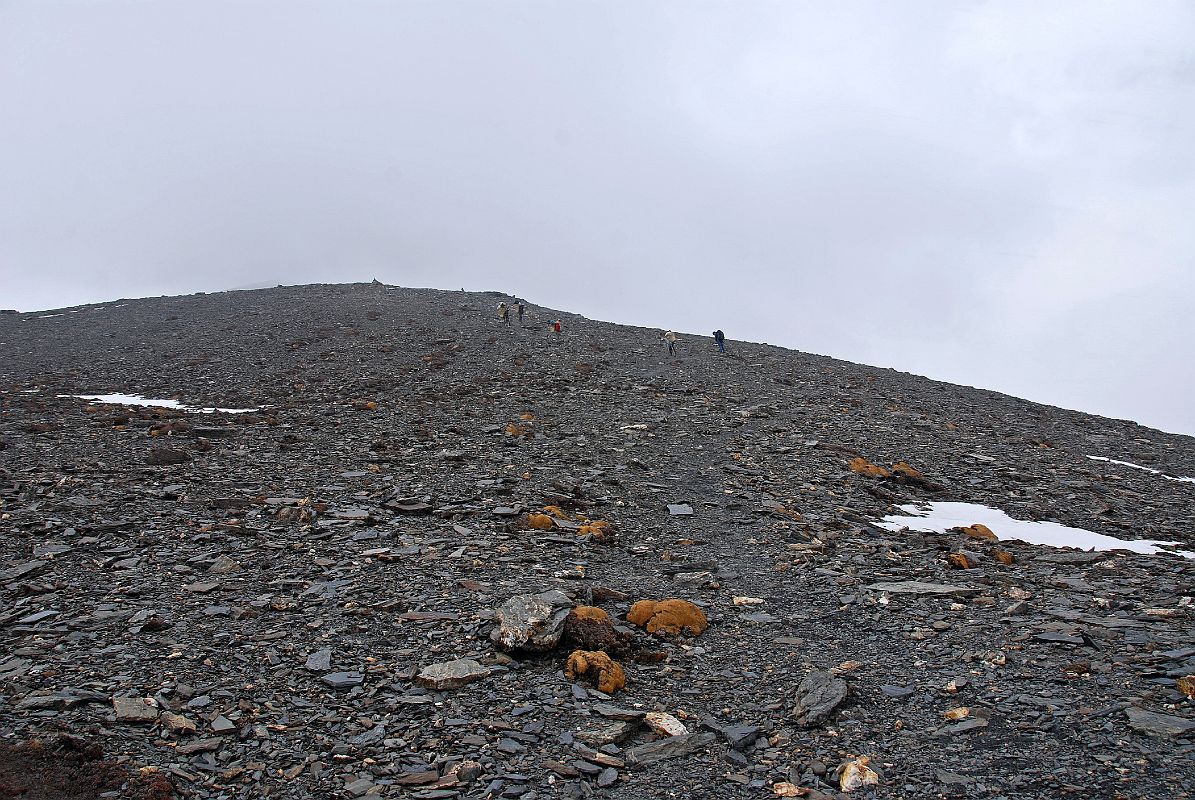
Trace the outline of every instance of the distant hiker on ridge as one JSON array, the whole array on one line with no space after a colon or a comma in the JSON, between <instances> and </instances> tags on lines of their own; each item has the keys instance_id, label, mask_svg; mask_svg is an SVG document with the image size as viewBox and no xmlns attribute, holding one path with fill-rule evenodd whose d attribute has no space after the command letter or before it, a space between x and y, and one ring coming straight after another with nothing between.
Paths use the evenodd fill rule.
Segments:
<instances>
[{"instance_id":1,"label":"distant hiker on ridge","mask_svg":"<svg viewBox=\"0 0 1195 800\"><path fill-rule=\"evenodd\" d=\"M562 324L561 320L557 319L551 322L552 330L557 334L561 333L562 328Z\"/></svg>"},{"instance_id":2,"label":"distant hiker on ridge","mask_svg":"<svg viewBox=\"0 0 1195 800\"><path fill-rule=\"evenodd\" d=\"M505 324L509 324L509 310L505 303L506 302L500 302L497 308L498 318Z\"/></svg>"},{"instance_id":3,"label":"distant hiker on ridge","mask_svg":"<svg viewBox=\"0 0 1195 800\"><path fill-rule=\"evenodd\" d=\"M679 340L675 333L668 329L661 337L662 340L666 341L668 348L669 356L674 355L675 342Z\"/></svg>"},{"instance_id":4,"label":"distant hiker on ridge","mask_svg":"<svg viewBox=\"0 0 1195 800\"><path fill-rule=\"evenodd\" d=\"M725 337L723 331L719 330L714 330L713 335L714 339L718 347L720 353L725 353L725 345L724 347Z\"/></svg>"},{"instance_id":5,"label":"distant hiker on ridge","mask_svg":"<svg viewBox=\"0 0 1195 800\"><path fill-rule=\"evenodd\" d=\"M524 317L525 311L525 305L521 302L516 303L516 311L519 322L522 323Z\"/></svg>"}]
</instances>

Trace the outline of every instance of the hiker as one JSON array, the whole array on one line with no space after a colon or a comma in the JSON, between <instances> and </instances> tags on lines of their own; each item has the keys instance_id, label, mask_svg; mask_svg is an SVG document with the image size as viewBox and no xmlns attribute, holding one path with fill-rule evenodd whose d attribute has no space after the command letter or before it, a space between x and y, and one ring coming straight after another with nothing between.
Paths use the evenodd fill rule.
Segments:
<instances>
[{"instance_id":1,"label":"hiker","mask_svg":"<svg viewBox=\"0 0 1195 800\"><path fill-rule=\"evenodd\" d=\"M675 333L668 329L661 337L662 340L666 341L668 348L669 356L674 355L674 350L675 344L678 339Z\"/></svg>"},{"instance_id":2,"label":"hiker","mask_svg":"<svg viewBox=\"0 0 1195 800\"><path fill-rule=\"evenodd\" d=\"M521 302L516 303L516 311L519 323L522 323L524 318L525 310L525 305Z\"/></svg>"},{"instance_id":3,"label":"hiker","mask_svg":"<svg viewBox=\"0 0 1195 800\"><path fill-rule=\"evenodd\" d=\"M714 330L713 335L714 339L718 347L719 353L725 353L725 348L724 344L725 340L724 333L720 330Z\"/></svg>"},{"instance_id":4,"label":"hiker","mask_svg":"<svg viewBox=\"0 0 1195 800\"><path fill-rule=\"evenodd\" d=\"M505 324L509 324L509 309L503 301L498 304L497 310L499 319Z\"/></svg>"},{"instance_id":5,"label":"hiker","mask_svg":"<svg viewBox=\"0 0 1195 800\"><path fill-rule=\"evenodd\" d=\"M562 327L561 320L557 319L551 322L552 330L557 334L561 333Z\"/></svg>"}]
</instances>

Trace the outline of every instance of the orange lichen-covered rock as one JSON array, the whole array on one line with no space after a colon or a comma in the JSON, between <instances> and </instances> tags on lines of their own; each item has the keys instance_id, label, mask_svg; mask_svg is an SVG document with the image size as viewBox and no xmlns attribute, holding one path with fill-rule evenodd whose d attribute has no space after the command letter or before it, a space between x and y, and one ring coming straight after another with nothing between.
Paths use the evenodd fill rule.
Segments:
<instances>
[{"instance_id":1,"label":"orange lichen-covered rock","mask_svg":"<svg viewBox=\"0 0 1195 800\"><path fill-rule=\"evenodd\" d=\"M537 530L548 530L553 528L554 524L551 517L545 514L529 513L527 519L527 523L530 528Z\"/></svg>"},{"instance_id":2,"label":"orange lichen-covered rock","mask_svg":"<svg viewBox=\"0 0 1195 800\"><path fill-rule=\"evenodd\" d=\"M627 651L632 648L634 643L632 637L618 631L607 613L602 609L590 606L579 606L574 608L566 618L564 625L564 639L571 648L587 651L603 651L611 653L619 653Z\"/></svg>"},{"instance_id":3,"label":"orange lichen-covered rock","mask_svg":"<svg viewBox=\"0 0 1195 800\"><path fill-rule=\"evenodd\" d=\"M972 538L988 541L998 541L998 536L989 528L979 522L967 527L963 527L959 529L965 535Z\"/></svg>"},{"instance_id":4,"label":"orange lichen-covered rock","mask_svg":"<svg viewBox=\"0 0 1195 800\"><path fill-rule=\"evenodd\" d=\"M894 474L908 478L920 478L924 477L922 473L910 465L905 461L902 460L893 465L892 470Z\"/></svg>"},{"instance_id":5,"label":"orange lichen-covered rock","mask_svg":"<svg viewBox=\"0 0 1195 800\"><path fill-rule=\"evenodd\" d=\"M700 635L708 626L708 621L701 609L688 601L677 599L667 599L662 601L643 600L634 604L628 613L627 618L631 623L645 628L650 633L664 632L670 634L677 634L684 630L693 635Z\"/></svg>"},{"instance_id":6,"label":"orange lichen-covered rock","mask_svg":"<svg viewBox=\"0 0 1195 800\"><path fill-rule=\"evenodd\" d=\"M1004 565L1010 565L1014 563L1015 559L1014 555L1008 551L1000 550L995 550L992 554L995 560Z\"/></svg>"},{"instance_id":7,"label":"orange lichen-covered rock","mask_svg":"<svg viewBox=\"0 0 1195 800\"><path fill-rule=\"evenodd\" d=\"M591 535L598 539L603 539L609 536L611 532L611 522L600 520L591 520L583 523L577 531L578 535Z\"/></svg>"},{"instance_id":8,"label":"orange lichen-covered rock","mask_svg":"<svg viewBox=\"0 0 1195 800\"><path fill-rule=\"evenodd\" d=\"M543 512L557 518L568 520L573 518L568 513L562 510L559 506L553 505L543 506Z\"/></svg>"},{"instance_id":9,"label":"orange lichen-covered rock","mask_svg":"<svg viewBox=\"0 0 1195 800\"><path fill-rule=\"evenodd\" d=\"M854 472L875 477L887 477L891 475L890 471L884 468L869 462L865 459L861 457L856 457L849 462L849 468Z\"/></svg>"},{"instance_id":10,"label":"orange lichen-covered rock","mask_svg":"<svg viewBox=\"0 0 1195 800\"><path fill-rule=\"evenodd\" d=\"M963 569L970 569L977 566L977 562L969 553L963 552L954 552L947 556L948 562L956 568Z\"/></svg>"},{"instance_id":11,"label":"orange lichen-covered rock","mask_svg":"<svg viewBox=\"0 0 1195 800\"><path fill-rule=\"evenodd\" d=\"M594 606L577 606L572 609L572 615L582 619L595 619L612 622L610 616L604 609Z\"/></svg>"},{"instance_id":12,"label":"orange lichen-covered rock","mask_svg":"<svg viewBox=\"0 0 1195 800\"><path fill-rule=\"evenodd\" d=\"M569 655L565 669L566 677L573 680L582 675L588 675L593 680L599 691L609 694L613 694L626 685L625 674L621 666L606 653L601 651L576 650Z\"/></svg>"}]
</instances>

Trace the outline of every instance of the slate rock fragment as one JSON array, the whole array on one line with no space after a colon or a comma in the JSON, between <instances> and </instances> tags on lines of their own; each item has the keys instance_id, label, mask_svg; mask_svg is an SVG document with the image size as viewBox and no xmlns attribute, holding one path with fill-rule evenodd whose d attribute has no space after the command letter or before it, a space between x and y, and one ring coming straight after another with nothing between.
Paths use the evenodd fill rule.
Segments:
<instances>
[{"instance_id":1,"label":"slate rock fragment","mask_svg":"<svg viewBox=\"0 0 1195 800\"><path fill-rule=\"evenodd\" d=\"M1129 707L1125 712L1131 728L1138 732L1157 737L1180 737L1195 731L1195 720L1172 715L1149 711L1135 707Z\"/></svg>"},{"instance_id":2,"label":"slate rock fragment","mask_svg":"<svg viewBox=\"0 0 1195 800\"><path fill-rule=\"evenodd\" d=\"M690 755L710 747L717 742L717 734L704 732L670 737L630 748L625 751L626 763L630 766L639 768L649 766L670 759Z\"/></svg>"},{"instance_id":3,"label":"slate rock fragment","mask_svg":"<svg viewBox=\"0 0 1195 800\"><path fill-rule=\"evenodd\" d=\"M319 650L315 651L308 655L305 663L304 668L312 672L320 673L328 671L331 667L331 648L322 648Z\"/></svg>"},{"instance_id":4,"label":"slate rock fragment","mask_svg":"<svg viewBox=\"0 0 1195 800\"><path fill-rule=\"evenodd\" d=\"M149 724L155 722L158 717L158 709L149 703L145 698L137 697L114 697L112 701L117 721L132 724Z\"/></svg>"},{"instance_id":5,"label":"slate rock fragment","mask_svg":"<svg viewBox=\"0 0 1195 800\"><path fill-rule=\"evenodd\" d=\"M870 590L892 594L937 595L965 597L971 595L978 594L981 590L977 588L928 582L914 581L899 581L897 582L878 582L866 586Z\"/></svg>"},{"instance_id":6,"label":"slate rock fragment","mask_svg":"<svg viewBox=\"0 0 1195 800\"><path fill-rule=\"evenodd\" d=\"M326 674L321 677L321 681L325 684L335 689L344 689L362 685L364 678L362 673L355 671L343 671Z\"/></svg>"},{"instance_id":7,"label":"slate rock fragment","mask_svg":"<svg viewBox=\"0 0 1195 800\"><path fill-rule=\"evenodd\" d=\"M723 725L713 718L705 715L701 720L702 727L706 728L720 735L732 749L741 752L750 747L757 739L761 731L760 726L741 724Z\"/></svg>"},{"instance_id":8,"label":"slate rock fragment","mask_svg":"<svg viewBox=\"0 0 1195 800\"><path fill-rule=\"evenodd\" d=\"M807 675L798 686L795 699L794 716L798 724L804 727L812 727L822 722L846 699L849 690L845 680L835 677L828 671L818 670Z\"/></svg>"},{"instance_id":9,"label":"slate rock fragment","mask_svg":"<svg viewBox=\"0 0 1195 800\"><path fill-rule=\"evenodd\" d=\"M424 667L416 677L415 681L418 685L435 690L458 688L474 681L480 680L490 675L490 669L482 665L474 659L464 658L446 662L432 664Z\"/></svg>"}]
</instances>

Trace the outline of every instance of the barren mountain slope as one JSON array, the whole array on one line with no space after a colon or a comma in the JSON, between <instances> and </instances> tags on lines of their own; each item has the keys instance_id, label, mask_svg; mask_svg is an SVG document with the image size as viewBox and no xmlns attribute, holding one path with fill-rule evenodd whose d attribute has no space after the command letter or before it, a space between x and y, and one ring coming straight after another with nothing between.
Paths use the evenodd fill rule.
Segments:
<instances>
[{"instance_id":1,"label":"barren mountain slope","mask_svg":"<svg viewBox=\"0 0 1195 800\"><path fill-rule=\"evenodd\" d=\"M729 341L723 356L706 333L683 335L673 358L652 330L602 323L532 305L525 321L502 325L493 309L504 296L365 285L295 287L110 303L54 312L0 316L0 592L0 732L13 739L64 732L100 741L110 754L165 771L180 792L197 797L413 796L418 797L770 797L796 787L834 795L863 756L879 781L853 792L883 797L1182 797L1195 792L1191 753L1195 711L1180 679L1195 672L1194 561L1175 554L1087 553L944 533L889 532L874 524L901 505L928 500L985 503L1020 519L1048 519L1111 536L1195 544L1195 483L1173 479L1195 475L1195 440L982 391L764 345ZM565 677L568 641L539 653L491 642L497 608L513 596L555 590L606 610L615 621L627 686L607 699L586 676ZM668 597L695 602L711 623L702 634L655 637L625 621L633 601ZM121 392L246 413L113 405L60 396ZM464 657L477 661L464 686L435 690L420 670ZM640 719L656 709L677 716L687 733L668 740ZM822 680L823 710L797 687Z\"/></svg>"}]
</instances>

